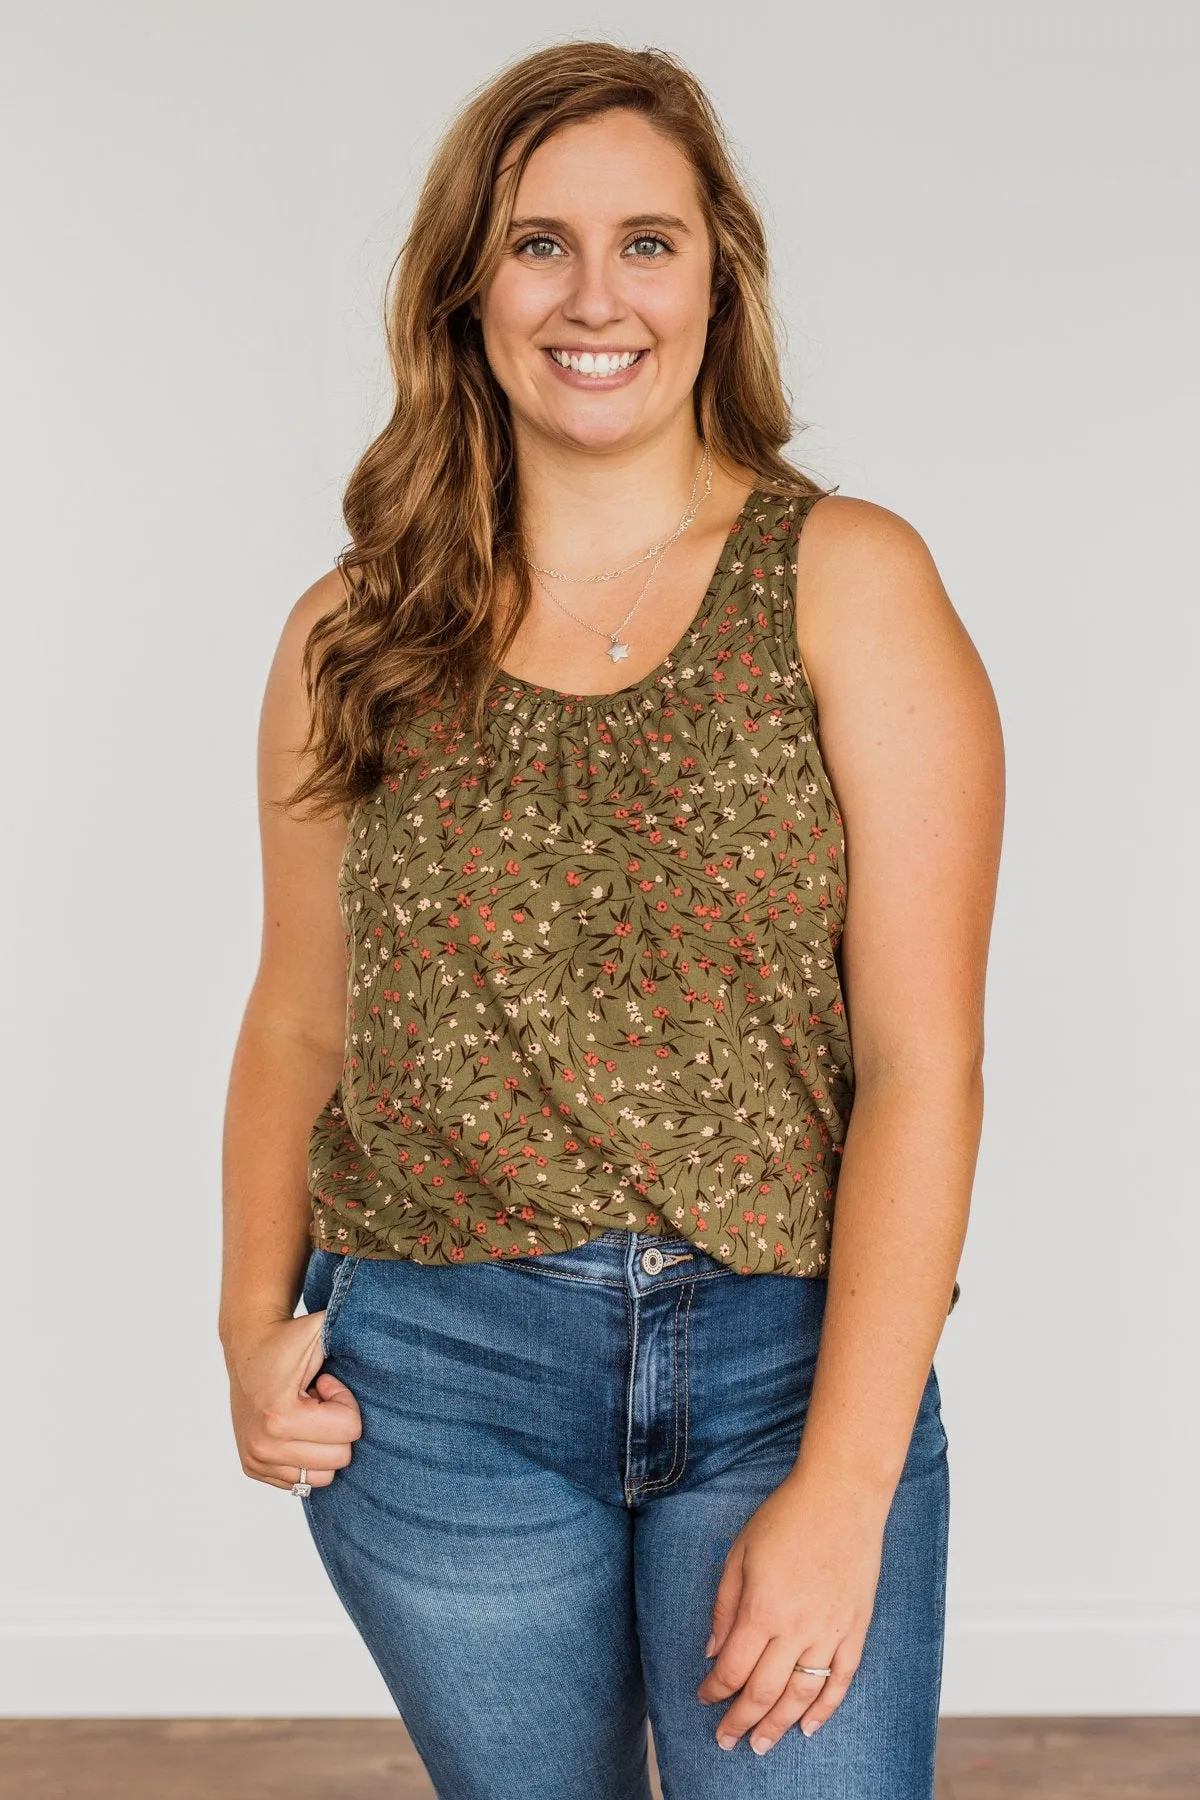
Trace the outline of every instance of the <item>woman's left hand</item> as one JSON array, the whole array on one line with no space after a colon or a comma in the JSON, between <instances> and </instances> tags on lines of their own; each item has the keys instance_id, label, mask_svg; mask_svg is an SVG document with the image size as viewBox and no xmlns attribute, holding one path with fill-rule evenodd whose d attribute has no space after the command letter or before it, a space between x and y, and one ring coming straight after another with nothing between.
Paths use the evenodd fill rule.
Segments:
<instances>
[{"instance_id":1,"label":"woman's left hand","mask_svg":"<svg viewBox=\"0 0 1200 1800\"><path fill-rule=\"evenodd\" d=\"M798 1467L755 1511L736 1538L726 1558L714 1605L713 1632L705 1651L716 1658L696 1693L703 1703L738 1695L717 1726L717 1742L729 1750L749 1729L751 1748L763 1754L797 1721L808 1736L839 1707L859 1662L873 1610L882 1558L883 1531L890 1505L879 1494L832 1484ZM828 1678L795 1673L796 1663L833 1669Z\"/></svg>"}]
</instances>

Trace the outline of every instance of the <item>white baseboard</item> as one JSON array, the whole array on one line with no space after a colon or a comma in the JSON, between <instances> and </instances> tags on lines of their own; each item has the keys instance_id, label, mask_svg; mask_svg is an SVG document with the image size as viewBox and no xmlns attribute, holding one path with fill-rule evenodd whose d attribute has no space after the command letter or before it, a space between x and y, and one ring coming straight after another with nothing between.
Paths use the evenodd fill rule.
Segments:
<instances>
[{"instance_id":1,"label":"white baseboard","mask_svg":"<svg viewBox=\"0 0 1200 1800\"><path fill-rule=\"evenodd\" d=\"M7 1717L395 1717L394 1705L365 1646L349 1624L278 1624L220 1620L179 1622L14 1624L0 1628L0 1715ZM941 1703L943 1716L1200 1714L1200 1606L1170 1609L1117 1606L1046 1611L949 1608Z\"/></svg>"},{"instance_id":2,"label":"white baseboard","mask_svg":"<svg viewBox=\"0 0 1200 1800\"><path fill-rule=\"evenodd\" d=\"M942 1715L1079 1715L1192 1714L1200 1713L1200 1604L1172 1608L1126 1605L1097 1605L1055 1609L948 1608L941 1702Z\"/></svg>"}]
</instances>

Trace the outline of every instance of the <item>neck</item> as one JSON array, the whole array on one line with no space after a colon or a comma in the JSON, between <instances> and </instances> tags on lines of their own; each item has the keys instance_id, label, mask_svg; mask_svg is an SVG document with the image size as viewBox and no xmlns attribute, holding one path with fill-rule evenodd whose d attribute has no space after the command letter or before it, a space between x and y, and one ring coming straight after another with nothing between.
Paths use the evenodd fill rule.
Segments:
<instances>
[{"instance_id":1,"label":"neck","mask_svg":"<svg viewBox=\"0 0 1200 1800\"><path fill-rule=\"evenodd\" d=\"M689 432L676 434L669 442L634 449L563 456L561 443L518 447L519 502L527 552L536 562L580 573L614 566L640 554L677 527L701 470L704 448L689 419ZM696 498L704 491L702 472Z\"/></svg>"}]
</instances>

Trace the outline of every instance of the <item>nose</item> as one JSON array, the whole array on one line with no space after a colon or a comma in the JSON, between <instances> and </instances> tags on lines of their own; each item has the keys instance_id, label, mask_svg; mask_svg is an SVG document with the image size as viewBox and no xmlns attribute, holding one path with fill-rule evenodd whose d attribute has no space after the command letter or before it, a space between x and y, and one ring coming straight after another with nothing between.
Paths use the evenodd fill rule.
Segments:
<instances>
[{"instance_id":1,"label":"nose","mask_svg":"<svg viewBox=\"0 0 1200 1800\"><path fill-rule=\"evenodd\" d=\"M624 316L626 309L619 293L619 286L607 257L580 256L576 263L574 283L562 306L564 317L595 330Z\"/></svg>"}]
</instances>

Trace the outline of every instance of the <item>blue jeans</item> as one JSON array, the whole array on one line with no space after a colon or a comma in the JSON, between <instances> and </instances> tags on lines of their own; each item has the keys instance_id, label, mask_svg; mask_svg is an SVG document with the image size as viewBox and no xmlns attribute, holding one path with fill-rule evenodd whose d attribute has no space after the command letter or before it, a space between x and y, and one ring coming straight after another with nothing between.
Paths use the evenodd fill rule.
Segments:
<instances>
[{"instance_id":1,"label":"blue jeans","mask_svg":"<svg viewBox=\"0 0 1200 1800\"><path fill-rule=\"evenodd\" d=\"M665 1800L749 1800L750 1796L803 1796L810 1800L932 1800L942 1661L949 1499L947 1449L936 1374L931 1370L884 1532L881 1574L862 1659L841 1705L810 1740L794 1726L761 1758L744 1735L731 1752L714 1742L719 1719L735 1698L707 1705L697 1699L717 1584L734 1536L794 1465L813 1377L827 1290L822 1278L737 1274L683 1238L610 1229L586 1246L515 1262L438 1267L312 1250L302 1297L309 1312L325 1306L324 1365L355 1393L364 1423L349 1463L302 1503L331 1584L381 1673L441 1800L650 1800L645 1720L651 1720Z\"/></svg>"}]
</instances>

